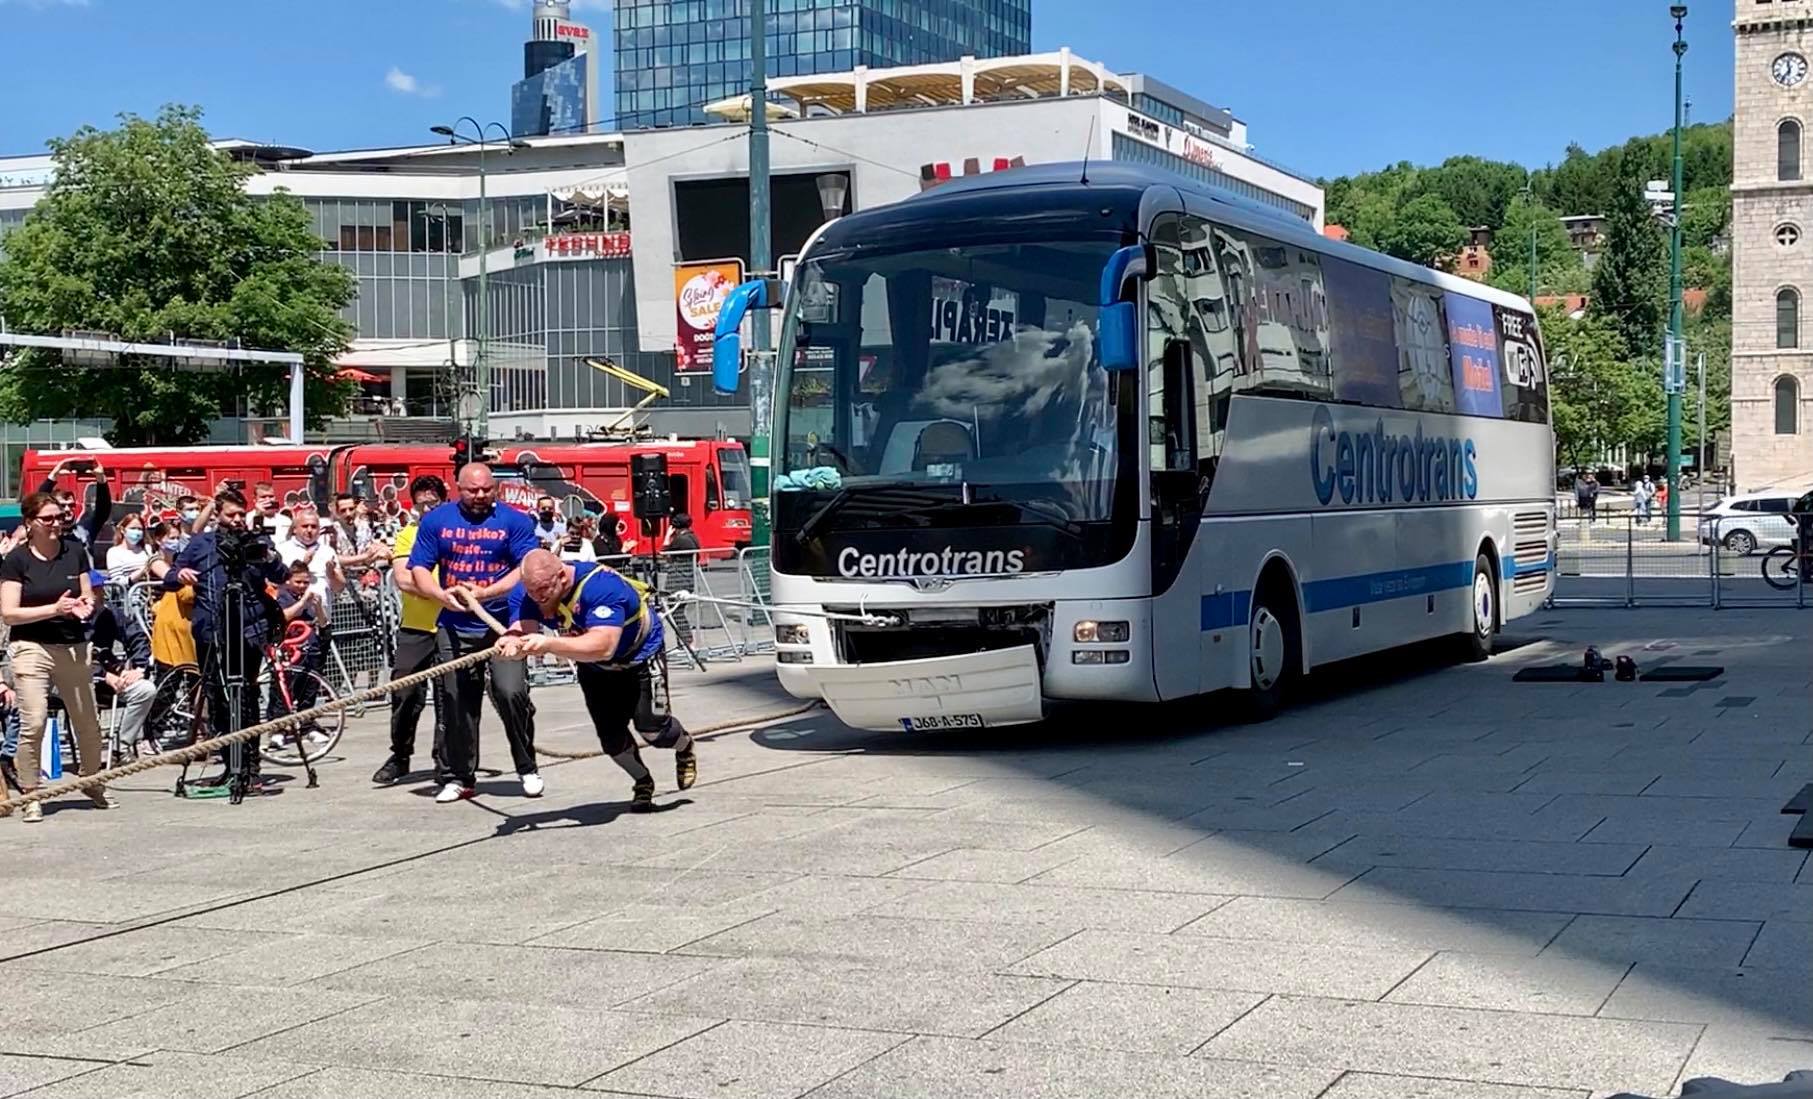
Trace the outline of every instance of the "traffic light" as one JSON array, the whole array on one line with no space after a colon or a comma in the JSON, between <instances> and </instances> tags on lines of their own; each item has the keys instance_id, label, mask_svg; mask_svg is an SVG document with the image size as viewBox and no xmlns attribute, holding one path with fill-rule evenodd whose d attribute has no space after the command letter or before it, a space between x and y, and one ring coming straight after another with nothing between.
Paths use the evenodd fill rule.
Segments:
<instances>
[{"instance_id":1,"label":"traffic light","mask_svg":"<svg viewBox=\"0 0 1813 1099\"><path fill-rule=\"evenodd\" d=\"M456 474L461 468L470 463L485 460L483 440L470 436L463 436L453 440L450 458Z\"/></svg>"}]
</instances>

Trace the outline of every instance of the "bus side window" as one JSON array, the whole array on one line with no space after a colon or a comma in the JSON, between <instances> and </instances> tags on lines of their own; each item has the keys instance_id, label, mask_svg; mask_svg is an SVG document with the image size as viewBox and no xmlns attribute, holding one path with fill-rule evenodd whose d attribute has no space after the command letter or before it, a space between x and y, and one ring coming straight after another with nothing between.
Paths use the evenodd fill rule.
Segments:
<instances>
[{"instance_id":1,"label":"bus side window","mask_svg":"<svg viewBox=\"0 0 1813 1099\"><path fill-rule=\"evenodd\" d=\"M675 473L669 475L670 487L670 500L673 513L686 512L690 513L692 509L692 501L689 496L689 478L684 474Z\"/></svg>"},{"instance_id":2,"label":"bus side window","mask_svg":"<svg viewBox=\"0 0 1813 1099\"><path fill-rule=\"evenodd\" d=\"M1154 425L1154 436L1162 435L1164 451L1163 470L1176 472L1194 472L1197 468L1195 437L1194 365L1189 342L1174 339L1165 344L1163 356L1161 412Z\"/></svg>"},{"instance_id":3,"label":"bus side window","mask_svg":"<svg viewBox=\"0 0 1813 1099\"><path fill-rule=\"evenodd\" d=\"M707 512L717 511L721 506L720 488L715 468L709 464L705 468L705 496L704 505Z\"/></svg>"}]
</instances>

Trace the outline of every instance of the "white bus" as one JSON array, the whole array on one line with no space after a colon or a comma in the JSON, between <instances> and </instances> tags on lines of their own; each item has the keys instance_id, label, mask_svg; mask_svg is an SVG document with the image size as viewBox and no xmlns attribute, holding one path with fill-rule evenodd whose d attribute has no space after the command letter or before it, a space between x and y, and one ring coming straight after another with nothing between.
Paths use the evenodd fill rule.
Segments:
<instances>
[{"instance_id":1,"label":"white bus","mask_svg":"<svg viewBox=\"0 0 1813 1099\"><path fill-rule=\"evenodd\" d=\"M1504 622L1536 610L1551 592L1555 557L1554 456L1543 355L1533 311L1525 299L1322 237L1303 221L1162 171L1120 164L1024 168L970 179L829 223L807 245L789 284L751 282L731 293L719 323L719 387L734 386L743 312L786 300L775 376L772 588L780 679L795 696L824 698L845 723L867 729L978 727L1036 721L1052 700L1158 701L1229 689L1258 717L1278 710L1299 678L1326 663L1450 634L1481 659Z\"/></svg>"}]
</instances>

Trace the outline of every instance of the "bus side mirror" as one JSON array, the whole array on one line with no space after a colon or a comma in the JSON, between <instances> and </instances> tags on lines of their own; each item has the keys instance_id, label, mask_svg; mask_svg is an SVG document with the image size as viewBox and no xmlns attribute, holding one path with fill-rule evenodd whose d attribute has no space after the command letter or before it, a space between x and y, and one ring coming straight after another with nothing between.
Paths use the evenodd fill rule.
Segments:
<instances>
[{"instance_id":1,"label":"bus side mirror","mask_svg":"<svg viewBox=\"0 0 1813 1099\"><path fill-rule=\"evenodd\" d=\"M1120 248L1110 256L1101 274L1098 332L1100 362L1103 369L1110 372L1134 369L1139 365L1138 315L1136 303L1126 300L1127 283L1144 281L1157 266L1153 247L1147 243Z\"/></svg>"},{"instance_id":2,"label":"bus side mirror","mask_svg":"<svg viewBox=\"0 0 1813 1099\"><path fill-rule=\"evenodd\" d=\"M758 279L742 283L727 294L720 308L714 329L713 344L713 387L718 393L728 395L736 392L741 366L740 326L749 309L778 309L784 298L784 285L779 279Z\"/></svg>"}]
</instances>

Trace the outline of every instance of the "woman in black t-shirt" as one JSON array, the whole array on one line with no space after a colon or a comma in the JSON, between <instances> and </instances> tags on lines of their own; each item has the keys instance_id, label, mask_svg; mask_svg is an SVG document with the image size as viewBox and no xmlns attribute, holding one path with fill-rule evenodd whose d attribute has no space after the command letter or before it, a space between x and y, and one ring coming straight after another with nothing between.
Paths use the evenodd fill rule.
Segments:
<instances>
[{"instance_id":1,"label":"woman in black t-shirt","mask_svg":"<svg viewBox=\"0 0 1813 1099\"><path fill-rule=\"evenodd\" d=\"M10 628L9 652L21 721L21 734L15 763L23 793L30 793L39 785L41 745L47 722L50 690L54 682L74 731L81 775L95 774L102 766L102 738L93 686L87 624L95 609L88 552L76 538L62 534L62 505L49 493L32 493L21 503L21 513L30 530L24 542L0 560L0 617ZM86 791L95 806L110 809L116 803L98 786ZM27 823L42 820L42 807L36 802L26 806L22 814Z\"/></svg>"}]
</instances>

